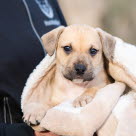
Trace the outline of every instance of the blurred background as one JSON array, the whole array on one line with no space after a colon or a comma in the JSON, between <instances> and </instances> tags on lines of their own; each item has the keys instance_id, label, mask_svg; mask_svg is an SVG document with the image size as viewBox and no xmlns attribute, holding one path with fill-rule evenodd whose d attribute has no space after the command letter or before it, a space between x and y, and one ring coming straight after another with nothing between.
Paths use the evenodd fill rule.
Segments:
<instances>
[{"instance_id":1,"label":"blurred background","mask_svg":"<svg viewBox=\"0 0 136 136\"><path fill-rule=\"evenodd\" d=\"M60 6L63 12L63 13L68 25L73 24L79 24L83 23L84 24L88 24L94 27L99 27L115 36L122 38L125 41L136 45L136 35L135 37L136 31L136 0L58 0Z\"/></svg>"}]
</instances>

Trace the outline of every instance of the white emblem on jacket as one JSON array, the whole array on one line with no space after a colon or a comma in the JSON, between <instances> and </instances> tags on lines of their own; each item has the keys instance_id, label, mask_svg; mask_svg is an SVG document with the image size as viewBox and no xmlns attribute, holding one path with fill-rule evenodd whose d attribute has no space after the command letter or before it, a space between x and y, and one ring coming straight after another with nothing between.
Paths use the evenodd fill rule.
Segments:
<instances>
[{"instance_id":1,"label":"white emblem on jacket","mask_svg":"<svg viewBox=\"0 0 136 136\"><path fill-rule=\"evenodd\" d=\"M46 16L49 18L53 18L54 17L53 10L51 6L48 1L49 0L35 0L41 10L44 14Z\"/></svg>"}]
</instances>

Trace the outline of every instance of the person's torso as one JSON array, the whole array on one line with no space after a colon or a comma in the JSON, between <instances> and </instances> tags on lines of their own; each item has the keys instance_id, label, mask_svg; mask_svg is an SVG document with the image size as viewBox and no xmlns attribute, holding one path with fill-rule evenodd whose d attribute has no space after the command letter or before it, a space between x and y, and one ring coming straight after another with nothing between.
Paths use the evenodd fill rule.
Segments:
<instances>
[{"instance_id":1,"label":"person's torso","mask_svg":"<svg viewBox=\"0 0 136 136\"><path fill-rule=\"evenodd\" d=\"M13 98L13 99L17 104L17 106L20 102L22 90L29 75L35 67L41 60L44 56L44 52L43 47L41 43L40 37L44 34L60 25L65 25L65 22L62 16L56 1L54 0L11 0L2 0L0 3L0 102L4 96Z\"/></svg>"}]
</instances>

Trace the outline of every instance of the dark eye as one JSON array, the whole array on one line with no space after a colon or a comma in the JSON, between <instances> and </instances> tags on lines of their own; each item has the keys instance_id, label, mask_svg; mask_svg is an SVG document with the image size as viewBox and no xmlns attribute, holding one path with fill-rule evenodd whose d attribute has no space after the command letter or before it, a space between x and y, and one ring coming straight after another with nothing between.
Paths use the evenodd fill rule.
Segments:
<instances>
[{"instance_id":1,"label":"dark eye","mask_svg":"<svg viewBox=\"0 0 136 136\"><path fill-rule=\"evenodd\" d=\"M66 53L70 53L72 51L72 47L70 46L64 46L63 48Z\"/></svg>"},{"instance_id":2,"label":"dark eye","mask_svg":"<svg viewBox=\"0 0 136 136\"><path fill-rule=\"evenodd\" d=\"M91 56L95 56L97 54L98 50L93 48L91 48L90 51Z\"/></svg>"}]
</instances>

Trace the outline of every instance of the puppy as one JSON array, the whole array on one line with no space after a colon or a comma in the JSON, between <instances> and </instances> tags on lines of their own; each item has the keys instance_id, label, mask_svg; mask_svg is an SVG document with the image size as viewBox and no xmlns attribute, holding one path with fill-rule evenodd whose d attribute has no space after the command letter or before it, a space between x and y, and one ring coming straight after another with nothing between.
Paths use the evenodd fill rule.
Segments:
<instances>
[{"instance_id":1,"label":"puppy","mask_svg":"<svg viewBox=\"0 0 136 136\"><path fill-rule=\"evenodd\" d=\"M42 131L43 129L39 127L34 127L34 125L39 125L41 120L45 115L48 109L62 102L67 100L74 99L73 106L77 107L84 106L90 102L94 97L97 91L101 88L110 83L110 81L104 66L104 60L103 51L110 58L112 55L112 44L113 46L115 42L109 34L103 39L99 31L89 26L85 25L72 25L67 27L59 27L46 34L42 36L43 43L46 50L49 55L52 56L56 50L56 61L54 65L50 70L47 75L42 77L42 78L38 83L33 89L24 104L23 111L24 115L24 119L28 124L33 125L33 128L37 130ZM104 45L103 44L103 40L106 40L107 43ZM110 44L111 46L110 48L106 44ZM111 51L110 55L108 53ZM111 50L107 52L107 50Z\"/></svg>"}]
</instances>

